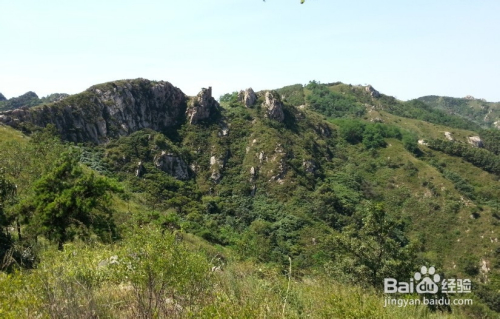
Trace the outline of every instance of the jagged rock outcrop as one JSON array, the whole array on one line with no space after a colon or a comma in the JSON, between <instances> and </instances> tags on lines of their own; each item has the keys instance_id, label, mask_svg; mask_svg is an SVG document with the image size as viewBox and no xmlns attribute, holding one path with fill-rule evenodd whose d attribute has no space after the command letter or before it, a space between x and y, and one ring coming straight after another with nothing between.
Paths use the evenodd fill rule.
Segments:
<instances>
[{"instance_id":1,"label":"jagged rock outcrop","mask_svg":"<svg viewBox=\"0 0 500 319\"><path fill-rule=\"evenodd\" d=\"M444 132L445 137L449 140L451 141L455 140L454 139L451 134L451 132Z\"/></svg>"},{"instance_id":2,"label":"jagged rock outcrop","mask_svg":"<svg viewBox=\"0 0 500 319\"><path fill-rule=\"evenodd\" d=\"M94 86L85 91L49 105L45 105L28 109L24 108L0 113L0 121L15 128L21 126L25 121L41 127L54 124L64 139L74 142L87 142L102 143L107 141L111 137L123 136L144 128L150 128L157 131L161 131L175 126L181 123L186 109L186 96L182 91L168 82L161 81L155 82L144 79L111 82Z\"/></svg>"},{"instance_id":3,"label":"jagged rock outcrop","mask_svg":"<svg viewBox=\"0 0 500 319\"><path fill-rule=\"evenodd\" d=\"M1 92L0 95L0 103L2 101L6 101L7 100L3 94Z\"/></svg>"},{"instance_id":4,"label":"jagged rock outcrop","mask_svg":"<svg viewBox=\"0 0 500 319\"><path fill-rule=\"evenodd\" d=\"M475 147L482 148L484 146L483 142L479 136L472 136L467 138L469 143Z\"/></svg>"},{"instance_id":5,"label":"jagged rock outcrop","mask_svg":"<svg viewBox=\"0 0 500 319\"><path fill-rule=\"evenodd\" d=\"M219 156L213 155L210 158L210 166L211 174L210 178L213 182L218 183L219 183L222 178L222 173L225 167L225 165L229 155L228 151L223 155Z\"/></svg>"},{"instance_id":6,"label":"jagged rock outcrop","mask_svg":"<svg viewBox=\"0 0 500 319\"><path fill-rule=\"evenodd\" d=\"M375 90L371 85L367 85L365 89L371 96L375 98L379 98L380 96L380 95L379 91Z\"/></svg>"},{"instance_id":7,"label":"jagged rock outcrop","mask_svg":"<svg viewBox=\"0 0 500 319\"><path fill-rule=\"evenodd\" d=\"M191 100L187 109L186 112L187 117L190 124L196 124L201 121L206 120L210 118L214 115L219 112L220 105L212 96L212 89L210 86L208 89L202 88L201 92L195 97Z\"/></svg>"},{"instance_id":8,"label":"jagged rock outcrop","mask_svg":"<svg viewBox=\"0 0 500 319\"><path fill-rule=\"evenodd\" d=\"M283 122L285 118L285 116L283 110L283 104L279 99L279 98L275 96L277 94L267 91L265 94L265 102L263 103L263 107L266 108L267 112L266 113L269 118L276 121Z\"/></svg>"},{"instance_id":9,"label":"jagged rock outcrop","mask_svg":"<svg viewBox=\"0 0 500 319\"><path fill-rule=\"evenodd\" d=\"M493 126L498 129L500 129L500 121L497 121L493 123Z\"/></svg>"},{"instance_id":10,"label":"jagged rock outcrop","mask_svg":"<svg viewBox=\"0 0 500 319\"><path fill-rule=\"evenodd\" d=\"M250 107L254 105L257 99L257 95L255 93L252 88L248 88L248 89L240 91L238 95L238 100L246 106L246 107Z\"/></svg>"},{"instance_id":11,"label":"jagged rock outcrop","mask_svg":"<svg viewBox=\"0 0 500 319\"><path fill-rule=\"evenodd\" d=\"M146 171L144 166L141 160L139 163L138 161L138 164L135 175L137 177L142 177L143 175Z\"/></svg>"},{"instance_id":12,"label":"jagged rock outcrop","mask_svg":"<svg viewBox=\"0 0 500 319\"><path fill-rule=\"evenodd\" d=\"M167 153L166 151L162 151L162 152L154 157L154 163L157 168L170 175L180 180L185 180L189 179L189 173L188 166L185 161L180 158L180 157L176 155L171 153Z\"/></svg>"},{"instance_id":13,"label":"jagged rock outcrop","mask_svg":"<svg viewBox=\"0 0 500 319\"><path fill-rule=\"evenodd\" d=\"M428 144L425 140L421 139L419 141L418 139L418 144L421 145L429 146L428 145Z\"/></svg>"}]
</instances>

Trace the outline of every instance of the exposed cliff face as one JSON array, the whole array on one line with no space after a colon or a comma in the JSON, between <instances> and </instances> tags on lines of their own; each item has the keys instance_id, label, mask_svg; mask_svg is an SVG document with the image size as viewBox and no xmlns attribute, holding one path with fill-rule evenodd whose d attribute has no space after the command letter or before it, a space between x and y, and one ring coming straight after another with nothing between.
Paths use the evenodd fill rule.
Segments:
<instances>
[{"instance_id":1,"label":"exposed cliff face","mask_svg":"<svg viewBox=\"0 0 500 319\"><path fill-rule=\"evenodd\" d=\"M212 91L211 87L207 88L209 89L203 88L200 93L190 101L188 109L186 111L186 115L188 120L190 124L196 124L202 121L207 120L219 112L220 105L212 96Z\"/></svg>"},{"instance_id":2,"label":"exposed cliff face","mask_svg":"<svg viewBox=\"0 0 500 319\"><path fill-rule=\"evenodd\" d=\"M154 82L142 79L118 81L94 86L83 92L51 104L29 109L25 108L0 113L0 121L14 127L18 127L24 122L28 122L44 128L47 124L54 124L64 139L75 142L84 142L89 141L97 143L104 143L111 137L123 136L144 128L149 128L160 131L173 127L184 121L187 97L182 91L168 82Z\"/></svg>"},{"instance_id":3,"label":"exposed cliff face","mask_svg":"<svg viewBox=\"0 0 500 319\"><path fill-rule=\"evenodd\" d=\"M285 117L283 110L283 103L272 93L268 91L268 92L265 93L265 101L263 105L267 110L267 116L271 119L281 122L283 122Z\"/></svg>"},{"instance_id":4,"label":"exposed cliff face","mask_svg":"<svg viewBox=\"0 0 500 319\"><path fill-rule=\"evenodd\" d=\"M367 85L365 89L371 96L375 98L379 98L380 97L380 93L370 85Z\"/></svg>"},{"instance_id":5,"label":"exposed cliff face","mask_svg":"<svg viewBox=\"0 0 500 319\"><path fill-rule=\"evenodd\" d=\"M245 90L241 90L238 95L238 100L242 103L247 107L250 107L254 105L257 99L257 95L255 93L252 88L249 88Z\"/></svg>"},{"instance_id":6,"label":"exposed cliff face","mask_svg":"<svg viewBox=\"0 0 500 319\"><path fill-rule=\"evenodd\" d=\"M154 159L154 163L157 168L174 177L180 180L185 180L189 179L189 173L188 166L184 160L172 153L167 153L166 151L162 151L160 155L159 153Z\"/></svg>"}]
</instances>

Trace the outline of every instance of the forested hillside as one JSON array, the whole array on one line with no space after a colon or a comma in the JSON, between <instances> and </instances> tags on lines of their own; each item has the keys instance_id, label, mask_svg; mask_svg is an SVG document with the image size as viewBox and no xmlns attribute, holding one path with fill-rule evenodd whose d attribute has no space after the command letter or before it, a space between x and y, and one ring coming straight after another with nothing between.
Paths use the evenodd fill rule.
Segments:
<instances>
[{"instance_id":1,"label":"forested hillside","mask_svg":"<svg viewBox=\"0 0 500 319\"><path fill-rule=\"evenodd\" d=\"M1 262L0 287L9 293L0 296L0 313L6 317L188 318L440 318L497 317L500 311L499 260L500 141L497 129L484 130L474 119L452 114L418 100L404 102L378 92L375 88L337 83L323 84L318 82L256 92L251 89L224 94L217 103L209 88L190 98L169 83L140 79L117 81L94 86L85 92L29 109L0 112L0 258ZM443 278L471 278L473 305L444 307L384 307L384 277L407 281L423 265L434 266ZM404 298L422 297L415 293ZM452 299L464 296L448 295Z\"/></svg>"},{"instance_id":2,"label":"forested hillside","mask_svg":"<svg viewBox=\"0 0 500 319\"><path fill-rule=\"evenodd\" d=\"M417 99L436 109L442 110L451 115L457 115L474 122L482 126L500 128L500 102L488 102L482 99L477 99L471 96L464 98L443 97L437 96L427 96Z\"/></svg>"}]
</instances>

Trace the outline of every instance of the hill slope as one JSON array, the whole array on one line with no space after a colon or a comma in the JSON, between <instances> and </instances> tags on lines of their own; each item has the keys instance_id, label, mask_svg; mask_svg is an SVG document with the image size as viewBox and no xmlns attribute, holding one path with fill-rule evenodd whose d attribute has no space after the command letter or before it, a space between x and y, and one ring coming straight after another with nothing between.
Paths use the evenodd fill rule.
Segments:
<instances>
[{"instance_id":1,"label":"hill slope","mask_svg":"<svg viewBox=\"0 0 500 319\"><path fill-rule=\"evenodd\" d=\"M418 100L423 102L434 108L442 110L448 113L457 115L472 121L482 126L500 128L500 102L487 102L482 99L476 99L472 97L463 98L459 98L435 96L426 96L418 98Z\"/></svg>"},{"instance_id":2,"label":"hill slope","mask_svg":"<svg viewBox=\"0 0 500 319\"><path fill-rule=\"evenodd\" d=\"M322 278L371 288L378 297L385 277L408 279L421 265L434 265L445 278L471 278L474 282L473 296L476 307L452 307L453 312L479 316L500 310L497 302L498 268L498 200L500 193L499 178L484 166L483 156L497 164L497 155L468 144L467 138L478 134L474 123L432 108L418 101L402 102L381 94L371 87L358 87L337 83L326 85L314 82L307 86L296 85L276 90L257 92L253 98L245 99L254 91L228 95L220 105L211 98L209 88L195 97L188 97L167 82L155 82L139 79L113 82L95 86L80 94L46 106L4 113L2 122L33 132L32 142L9 140L18 133L7 127L0 159L8 180L19 180L19 193L24 201L31 201L33 184L39 177L27 172L50 173L54 158L60 156L34 147L55 141L40 138L51 129L40 132L37 127L55 123L55 131L68 141L95 143L76 146L82 163L108 177L116 179L124 189L124 195L115 195L114 223L124 239L140 227L178 229L196 235L194 241L206 241L228 259L228 267L243 267L241 261L252 261L252 267L268 266L286 274L291 266L296 280L301 282L296 298L306 290L308 280ZM128 130L89 133L100 116L107 126L127 124ZM21 237L29 237L36 224L19 217ZM27 161L20 175L15 154L31 157L38 156L37 161ZM25 216L15 203L8 206L12 216ZM448 145L438 141L445 139L445 131L455 139ZM166 112L176 119L163 125ZM170 88L156 96L157 86ZM78 133L70 132L75 122L79 122ZM72 146L57 143L51 148L58 149ZM85 241L87 230L74 238ZM275 279L263 274L264 284ZM6 226L15 226L15 218L8 221Z\"/></svg>"}]
</instances>

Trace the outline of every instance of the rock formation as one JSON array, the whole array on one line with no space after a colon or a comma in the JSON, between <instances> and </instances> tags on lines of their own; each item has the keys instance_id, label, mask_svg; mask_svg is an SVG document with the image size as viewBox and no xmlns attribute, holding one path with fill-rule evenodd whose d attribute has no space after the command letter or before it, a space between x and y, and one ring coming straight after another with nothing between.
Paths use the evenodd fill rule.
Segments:
<instances>
[{"instance_id":1,"label":"rock formation","mask_svg":"<svg viewBox=\"0 0 500 319\"><path fill-rule=\"evenodd\" d=\"M24 108L0 113L0 121L8 125L19 128L25 122L29 122L37 126L44 127L50 124L54 124L64 139L74 142L87 142L102 143L113 137L123 136L144 128L150 128L154 130L161 131L179 124L184 120L183 116L186 109L186 96L182 91L168 82L161 81L155 82L144 79L111 82L94 86L85 91L49 105L45 105L28 109Z\"/></svg>"},{"instance_id":2,"label":"rock formation","mask_svg":"<svg viewBox=\"0 0 500 319\"><path fill-rule=\"evenodd\" d=\"M379 98L380 97L380 93L376 90L370 85L367 85L365 89L371 96L375 98Z\"/></svg>"},{"instance_id":3,"label":"rock formation","mask_svg":"<svg viewBox=\"0 0 500 319\"><path fill-rule=\"evenodd\" d=\"M238 100L246 106L246 107L250 107L254 105L257 99L257 95L255 93L252 88L248 88L248 89L240 91L238 95Z\"/></svg>"},{"instance_id":4,"label":"rock formation","mask_svg":"<svg viewBox=\"0 0 500 319\"><path fill-rule=\"evenodd\" d=\"M218 102L212 97L212 90L210 86L208 89L202 88L201 92L195 97L190 101L189 106L186 111L187 118L190 124L196 124L201 121L206 120L210 118L219 111L220 106Z\"/></svg>"},{"instance_id":5,"label":"rock formation","mask_svg":"<svg viewBox=\"0 0 500 319\"><path fill-rule=\"evenodd\" d=\"M285 117L283 110L283 103L278 99L280 98L275 97L276 93L272 93L268 91L265 94L265 103L264 101L263 106L267 111L267 115L270 119L275 120L281 122L283 122Z\"/></svg>"},{"instance_id":6,"label":"rock formation","mask_svg":"<svg viewBox=\"0 0 500 319\"><path fill-rule=\"evenodd\" d=\"M180 180L185 180L189 179L189 175L188 166L185 161L178 156L171 153L167 153L166 151L162 151L162 152L154 157L154 163L157 168L170 175Z\"/></svg>"},{"instance_id":7,"label":"rock formation","mask_svg":"<svg viewBox=\"0 0 500 319\"><path fill-rule=\"evenodd\" d=\"M3 94L1 92L0 95L0 103L2 101L6 101L7 100Z\"/></svg>"},{"instance_id":8,"label":"rock formation","mask_svg":"<svg viewBox=\"0 0 500 319\"><path fill-rule=\"evenodd\" d=\"M483 142L479 136L472 136L467 138L469 143L473 145L475 147L482 148L483 146Z\"/></svg>"},{"instance_id":9,"label":"rock formation","mask_svg":"<svg viewBox=\"0 0 500 319\"><path fill-rule=\"evenodd\" d=\"M135 175L137 177L142 177L143 175L146 171L144 166L141 160L139 163L138 161L138 164Z\"/></svg>"}]
</instances>

